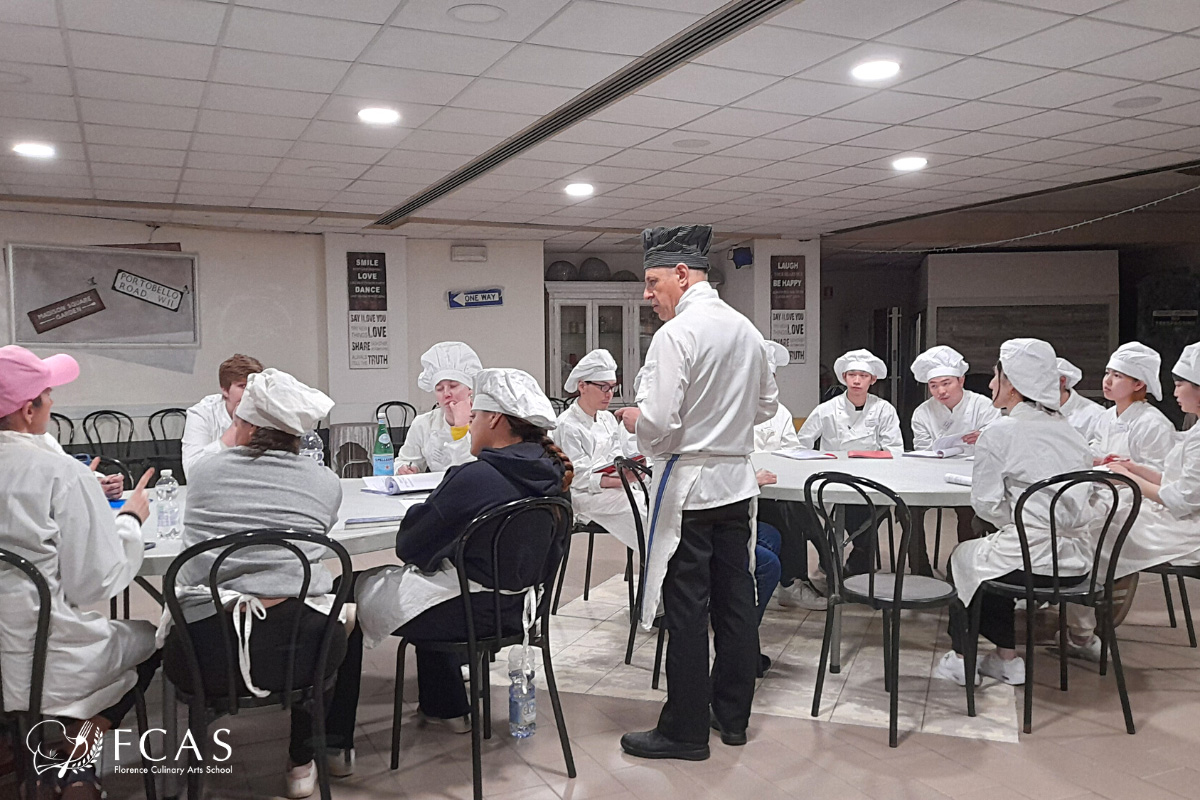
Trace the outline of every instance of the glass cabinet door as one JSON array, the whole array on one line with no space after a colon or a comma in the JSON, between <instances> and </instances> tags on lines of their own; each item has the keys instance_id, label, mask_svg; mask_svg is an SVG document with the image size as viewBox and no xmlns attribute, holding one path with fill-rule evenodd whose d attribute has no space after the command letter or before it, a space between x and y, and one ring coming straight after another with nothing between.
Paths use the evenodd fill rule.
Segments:
<instances>
[{"instance_id":1,"label":"glass cabinet door","mask_svg":"<svg viewBox=\"0 0 1200 800\"><path fill-rule=\"evenodd\" d=\"M644 365L649 346L654 334L664 324L650 305L646 304L638 307L639 318L638 333L638 347L639 365Z\"/></svg>"},{"instance_id":2,"label":"glass cabinet door","mask_svg":"<svg viewBox=\"0 0 1200 800\"><path fill-rule=\"evenodd\" d=\"M561 376L564 380L578 361L589 351L588 342L588 304L562 304L559 309L560 324L559 337L559 352ZM556 388L561 389L561 380Z\"/></svg>"},{"instance_id":3,"label":"glass cabinet door","mask_svg":"<svg viewBox=\"0 0 1200 800\"><path fill-rule=\"evenodd\" d=\"M623 393L620 387L623 385L625 356L624 305L597 305L597 347L607 350L613 357L617 364L616 380L618 387L613 400L620 401L623 397Z\"/></svg>"}]
</instances>

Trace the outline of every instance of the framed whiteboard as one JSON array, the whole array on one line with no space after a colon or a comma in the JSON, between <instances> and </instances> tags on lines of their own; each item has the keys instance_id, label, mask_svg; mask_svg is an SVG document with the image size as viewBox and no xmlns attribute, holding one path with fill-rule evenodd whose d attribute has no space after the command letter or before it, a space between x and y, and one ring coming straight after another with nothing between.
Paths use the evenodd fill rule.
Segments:
<instances>
[{"instance_id":1,"label":"framed whiteboard","mask_svg":"<svg viewBox=\"0 0 1200 800\"><path fill-rule=\"evenodd\" d=\"M199 348L200 336L197 284L198 260L197 254L98 247L69 247L10 243L7 248L11 334L13 343L27 346Z\"/></svg>"}]
</instances>

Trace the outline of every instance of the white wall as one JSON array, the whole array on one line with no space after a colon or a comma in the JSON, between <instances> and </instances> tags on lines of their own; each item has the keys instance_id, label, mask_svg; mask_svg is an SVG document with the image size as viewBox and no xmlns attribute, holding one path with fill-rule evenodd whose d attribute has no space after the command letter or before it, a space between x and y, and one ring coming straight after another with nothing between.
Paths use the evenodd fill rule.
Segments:
<instances>
[{"instance_id":1,"label":"white wall","mask_svg":"<svg viewBox=\"0 0 1200 800\"><path fill-rule=\"evenodd\" d=\"M485 263L451 262L450 257L451 240L409 240L407 244L409 337L408 348L410 368L408 398L421 411L433 404L432 395L420 391L416 385L420 355L433 344L446 340L464 341L475 349L485 367L513 367L525 370L545 385L545 297L543 285L543 249L541 241L487 241L488 259ZM496 288L503 288L503 306L450 310L447 295L452 290Z\"/></svg>"},{"instance_id":2,"label":"white wall","mask_svg":"<svg viewBox=\"0 0 1200 800\"><path fill-rule=\"evenodd\" d=\"M219 363L235 352L243 352L288 372L307 383L326 388L325 271L321 237L313 235L217 231L165 226L153 232L154 242L181 242L183 251L200 253L199 296L202 347L180 352L173 370L107 356L104 349L75 348L70 351L81 363L81 379L54 391L56 410L76 418L99 408L116 408L141 417L161 407L190 405L203 396L218 391L217 370ZM45 214L0 212L0 242L75 245L144 243L150 239L152 229L144 224ZM0 306L0 343L10 343L8 283L4 275L4 298ZM40 356L54 351L35 348Z\"/></svg>"}]
</instances>

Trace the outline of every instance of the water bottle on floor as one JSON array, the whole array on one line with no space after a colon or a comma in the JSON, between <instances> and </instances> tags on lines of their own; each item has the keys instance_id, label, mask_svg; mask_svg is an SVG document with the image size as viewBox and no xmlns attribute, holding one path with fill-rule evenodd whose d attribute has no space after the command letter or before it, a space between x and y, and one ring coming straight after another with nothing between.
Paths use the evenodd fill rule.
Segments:
<instances>
[{"instance_id":1,"label":"water bottle on floor","mask_svg":"<svg viewBox=\"0 0 1200 800\"><path fill-rule=\"evenodd\" d=\"M312 459L324 467L324 462L323 443L319 435L316 431L309 431L303 435L301 439L299 455Z\"/></svg>"},{"instance_id":2,"label":"water bottle on floor","mask_svg":"<svg viewBox=\"0 0 1200 800\"><path fill-rule=\"evenodd\" d=\"M179 482L174 478L172 469L163 469L155 486L157 531L159 539L175 539L180 537L182 529L180 508L178 500L179 488Z\"/></svg>"},{"instance_id":3,"label":"water bottle on floor","mask_svg":"<svg viewBox=\"0 0 1200 800\"><path fill-rule=\"evenodd\" d=\"M511 735L517 738L527 738L535 734L537 716L535 687L533 683L534 672L533 653L532 649L521 645L511 648L509 659L509 675L511 683L509 693L509 723Z\"/></svg>"}]
</instances>

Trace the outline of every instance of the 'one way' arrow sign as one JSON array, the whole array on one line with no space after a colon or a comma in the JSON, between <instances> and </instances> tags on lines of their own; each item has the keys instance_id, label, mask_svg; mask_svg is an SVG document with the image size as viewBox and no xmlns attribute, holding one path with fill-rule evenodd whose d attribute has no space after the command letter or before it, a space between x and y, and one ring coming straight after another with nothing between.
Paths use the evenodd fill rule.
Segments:
<instances>
[{"instance_id":1,"label":"'one way' arrow sign","mask_svg":"<svg viewBox=\"0 0 1200 800\"><path fill-rule=\"evenodd\" d=\"M466 290L448 292L448 300L449 308L453 309L472 308L488 306L498 306L503 304L502 291L499 287L490 289Z\"/></svg>"}]
</instances>

